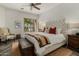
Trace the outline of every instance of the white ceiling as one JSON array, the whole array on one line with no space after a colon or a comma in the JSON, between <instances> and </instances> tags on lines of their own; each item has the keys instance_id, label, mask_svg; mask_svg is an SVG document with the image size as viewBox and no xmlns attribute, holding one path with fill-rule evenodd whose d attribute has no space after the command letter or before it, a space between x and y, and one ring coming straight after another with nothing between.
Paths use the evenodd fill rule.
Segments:
<instances>
[{"instance_id":1,"label":"white ceiling","mask_svg":"<svg viewBox=\"0 0 79 59\"><path fill-rule=\"evenodd\" d=\"M31 3L0 3L0 5L5 7L8 8L17 10L27 12L38 14L42 13L48 10L57 6L58 5L60 4L58 3L43 3L37 7L41 8L39 9L41 10L38 10L34 8L31 10L30 7L31 9L30 4ZM23 10L20 8L25 8Z\"/></svg>"}]
</instances>

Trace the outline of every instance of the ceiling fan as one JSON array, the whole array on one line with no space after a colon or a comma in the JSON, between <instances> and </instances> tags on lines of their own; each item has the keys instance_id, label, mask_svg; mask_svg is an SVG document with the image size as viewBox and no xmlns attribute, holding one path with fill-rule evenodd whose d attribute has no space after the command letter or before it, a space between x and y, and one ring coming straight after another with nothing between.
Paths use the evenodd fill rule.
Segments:
<instances>
[{"instance_id":1,"label":"ceiling fan","mask_svg":"<svg viewBox=\"0 0 79 59\"><path fill-rule=\"evenodd\" d=\"M41 3L32 3L30 4L31 6L31 11L32 9L33 8L37 8L35 9L40 10L39 6L38 8L37 5L41 5Z\"/></svg>"},{"instance_id":2,"label":"ceiling fan","mask_svg":"<svg viewBox=\"0 0 79 59\"><path fill-rule=\"evenodd\" d=\"M39 10L41 9L37 6L42 4L40 3L30 3L29 5L25 3L24 6L30 6L32 11L33 7L34 8L38 10Z\"/></svg>"}]
</instances>

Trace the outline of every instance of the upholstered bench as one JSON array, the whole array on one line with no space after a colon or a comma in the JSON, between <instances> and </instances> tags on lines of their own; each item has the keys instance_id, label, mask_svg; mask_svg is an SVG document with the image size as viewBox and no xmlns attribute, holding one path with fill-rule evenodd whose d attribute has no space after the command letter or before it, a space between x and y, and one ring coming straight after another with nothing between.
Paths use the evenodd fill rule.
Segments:
<instances>
[{"instance_id":1,"label":"upholstered bench","mask_svg":"<svg viewBox=\"0 0 79 59\"><path fill-rule=\"evenodd\" d=\"M73 52L73 51L67 48L60 48L48 54L47 56L71 56Z\"/></svg>"}]
</instances>

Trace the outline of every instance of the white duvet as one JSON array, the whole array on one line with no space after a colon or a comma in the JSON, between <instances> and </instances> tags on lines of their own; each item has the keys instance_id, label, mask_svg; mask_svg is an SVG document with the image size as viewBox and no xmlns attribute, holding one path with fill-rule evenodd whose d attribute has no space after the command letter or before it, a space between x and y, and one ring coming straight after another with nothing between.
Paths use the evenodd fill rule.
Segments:
<instances>
[{"instance_id":1,"label":"white duvet","mask_svg":"<svg viewBox=\"0 0 79 59\"><path fill-rule=\"evenodd\" d=\"M65 36L64 38L63 34L55 34L57 35L53 34L49 34L44 36L47 36L48 40L49 38L50 43L55 44L59 43L65 40Z\"/></svg>"}]
</instances>

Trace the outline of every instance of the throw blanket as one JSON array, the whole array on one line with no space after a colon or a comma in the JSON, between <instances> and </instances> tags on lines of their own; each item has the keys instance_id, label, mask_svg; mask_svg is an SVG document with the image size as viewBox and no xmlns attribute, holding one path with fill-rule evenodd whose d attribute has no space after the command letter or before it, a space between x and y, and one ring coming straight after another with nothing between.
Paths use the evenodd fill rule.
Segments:
<instances>
[{"instance_id":1,"label":"throw blanket","mask_svg":"<svg viewBox=\"0 0 79 59\"><path fill-rule=\"evenodd\" d=\"M40 47L42 47L48 44L50 44L47 37L43 35L37 34L26 34L34 38L38 41Z\"/></svg>"}]
</instances>

